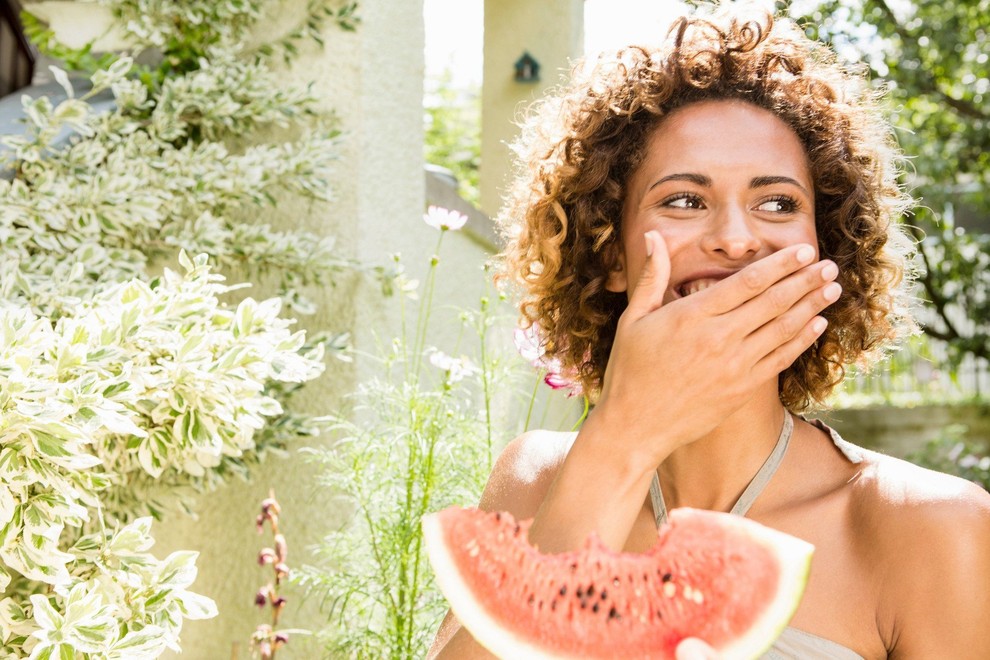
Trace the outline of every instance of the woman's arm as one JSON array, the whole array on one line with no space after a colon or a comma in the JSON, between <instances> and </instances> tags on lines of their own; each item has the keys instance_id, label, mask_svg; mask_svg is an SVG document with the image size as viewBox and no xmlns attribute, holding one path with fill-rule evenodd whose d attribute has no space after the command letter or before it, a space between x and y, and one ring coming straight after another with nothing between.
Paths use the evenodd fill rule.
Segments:
<instances>
[{"instance_id":1,"label":"woman's arm","mask_svg":"<svg viewBox=\"0 0 990 660\"><path fill-rule=\"evenodd\" d=\"M619 321L597 406L588 418L541 505L530 531L530 538L544 553L574 550L594 531L609 548L622 549L643 503L656 467L679 447L706 435L748 402L759 388L776 387L777 376L814 342L824 329L824 319L816 315L831 303L823 292L836 275L828 273L829 262L814 262L814 250L808 245L792 245L753 263L708 289L663 305L670 274L670 260L660 232L650 231L645 234L647 258L629 298L629 303Z\"/></svg>"},{"instance_id":2,"label":"woman's arm","mask_svg":"<svg viewBox=\"0 0 990 660\"><path fill-rule=\"evenodd\" d=\"M545 496L574 438L574 434L553 433L541 431L533 431L520 436L508 444L496 461L479 503L480 508L487 511L508 511L518 520L533 518ZM448 612L440 627L427 657L431 660L435 658L455 658L459 660L488 659L493 657L464 630L452 613Z\"/></svg>"}]
</instances>

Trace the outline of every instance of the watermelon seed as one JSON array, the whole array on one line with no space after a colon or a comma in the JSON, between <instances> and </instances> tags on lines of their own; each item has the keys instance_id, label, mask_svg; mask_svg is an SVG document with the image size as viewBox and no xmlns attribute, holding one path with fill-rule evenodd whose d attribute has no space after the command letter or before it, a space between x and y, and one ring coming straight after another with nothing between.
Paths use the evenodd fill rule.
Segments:
<instances>
[{"instance_id":1,"label":"watermelon seed","mask_svg":"<svg viewBox=\"0 0 990 660\"><path fill-rule=\"evenodd\" d=\"M550 608L553 612L554 611L556 610L557 602L555 598L554 600L552 600Z\"/></svg>"},{"instance_id":2,"label":"watermelon seed","mask_svg":"<svg viewBox=\"0 0 990 660\"><path fill-rule=\"evenodd\" d=\"M607 598L607 593L604 587L600 593L600 596L603 601L604 600Z\"/></svg>"},{"instance_id":3,"label":"watermelon seed","mask_svg":"<svg viewBox=\"0 0 990 660\"><path fill-rule=\"evenodd\" d=\"M501 521L501 513L496 511L495 516L496 521Z\"/></svg>"},{"instance_id":4,"label":"watermelon seed","mask_svg":"<svg viewBox=\"0 0 990 660\"><path fill-rule=\"evenodd\" d=\"M657 617L662 620L663 618L663 616L661 610L657 609L656 612Z\"/></svg>"},{"instance_id":5,"label":"watermelon seed","mask_svg":"<svg viewBox=\"0 0 990 660\"><path fill-rule=\"evenodd\" d=\"M613 586L619 587L618 586L620 585L620 581L618 577L614 577L613 580Z\"/></svg>"},{"instance_id":6,"label":"watermelon seed","mask_svg":"<svg viewBox=\"0 0 990 660\"><path fill-rule=\"evenodd\" d=\"M664 584L663 591L665 596L669 597L673 597L676 593L676 586L672 582L668 582Z\"/></svg>"},{"instance_id":7,"label":"watermelon seed","mask_svg":"<svg viewBox=\"0 0 990 660\"><path fill-rule=\"evenodd\" d=\"M527 601L527 604L531 606L532 606L535 600L535 596L534 595L530 595Z\"/></svg>"},{"instance_id":8,"label":"watermelon seed","mask_svg":"<svg viewBox=\"0 0 990 660\"><path fill-rule=\"evenodd\" d=\"M663 574L662 579L663 583L669 582L672 578L672 574L668 572Z\"/></svg>"},{"instance_id":9,"label":"watermelon seed","mask_svg":"<svg viewBox=\"0 0 990 660\"><path fill-rule=\"evenodd\" d=\"M596 602L592 607L593 614L594 613L598 613L599 609L599 606Z\"/></svg>"},{"instance_id":10,"label":"watermelon seed","mask_svg":"<svg viewBox=\"0 0 990 660\"><path fill-rule=\"evenodd\" d=\"M614 606L608 612L609 619L616 619L616 620L621 618L621 616L618 612Z\"/></svg>"},{"instance_id":11,"label":"watermelon seed","mask_svg":"<svg viewBox=\"0 0 990 660\"><path fill-rule=\"evenodd\" d=\"M567 591L567 589L566 585L565 585L561 587L559 592L561 596L565 596Z\"/></svg>"},{"instance_id":12,"label":"watermelon seed","mask_svg":"<svg viewBox=\"0 0 990 660\"><path fill-rule=\"evenodd\" d=\"M590 584L587 589L586 594L589 598L593 596L594 592L594 585Z\"/></svg>"}]
</instances>

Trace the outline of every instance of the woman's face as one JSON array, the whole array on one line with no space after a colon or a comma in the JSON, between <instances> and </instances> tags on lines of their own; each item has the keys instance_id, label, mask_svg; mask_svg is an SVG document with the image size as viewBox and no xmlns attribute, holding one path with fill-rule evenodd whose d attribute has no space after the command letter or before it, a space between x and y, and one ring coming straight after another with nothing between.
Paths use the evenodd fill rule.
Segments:
<instances>
[{"instance_id":1,"label":"woman's face","mask_svg":"<svg viewBox=\"0 0 990 660\"><path fill-rule=\"evenodd\" d=\"M813 184L805 150L793 130L770 112L739 100L702 101L673 111L650 135L645 157L628 182L622 218L622 253L619 258L620 266L609 275L608 290L632 292L646 262L644 232L657 229L665 240L671 263L670 281L664 296L664 303L695 293L784 247L802 242L817 246Z\"/></svg>"}]
</instances>

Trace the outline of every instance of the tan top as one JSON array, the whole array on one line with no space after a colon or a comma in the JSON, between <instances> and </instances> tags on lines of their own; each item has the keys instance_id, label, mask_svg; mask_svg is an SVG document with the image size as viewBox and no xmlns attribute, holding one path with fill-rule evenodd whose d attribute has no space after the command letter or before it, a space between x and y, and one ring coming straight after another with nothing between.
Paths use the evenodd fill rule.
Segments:
<instances>
[{"instance_id":1,"label":"tan top","mask_svg":"<svg viewBox=\"0 0 990 660\"><path fill-rule=\"evenodd\" d=\"M795 628L787 627L763 657L766 660L863 660L862 656L842 645ZM775 447L730 511L734 515L745 516L756 499L767 485L781 463L789 443L794 427L793 417L786 413L783 427ZM658 528L667 521L667 511L660 486L658 474L654 473L650 488L651 500ZM810 422L826 431L841 452L854 464L863 460L859 449L845 441L834 431L819 421Z\"/></svg>"}]
</instances>

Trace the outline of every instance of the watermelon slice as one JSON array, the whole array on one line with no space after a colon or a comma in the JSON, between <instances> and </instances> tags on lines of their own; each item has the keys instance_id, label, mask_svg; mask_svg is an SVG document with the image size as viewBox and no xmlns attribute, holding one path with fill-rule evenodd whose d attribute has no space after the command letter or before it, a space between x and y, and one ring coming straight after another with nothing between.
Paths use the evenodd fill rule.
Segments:
<instances>
[{"instance_id":1,"label":"watermelon slice","mask_svg":"<svg viewBox=\"0 0 990 660\"><path fill-rule=\"evenodd\" d=\"M785 627L803 594L813 548L810 544L739 516L685 508L672 510L652 550L642 554L613 552L592 535L579 551L550 555L542 554L528 542L529 521L516 522L511 515L454 507L423 517L425 544L438 583L459 622L486 648L501 658L674 658L678 643L688 637L698 637L716 648L725 659L755 658L767 649Z\"/></svg>"}]
</instances>

